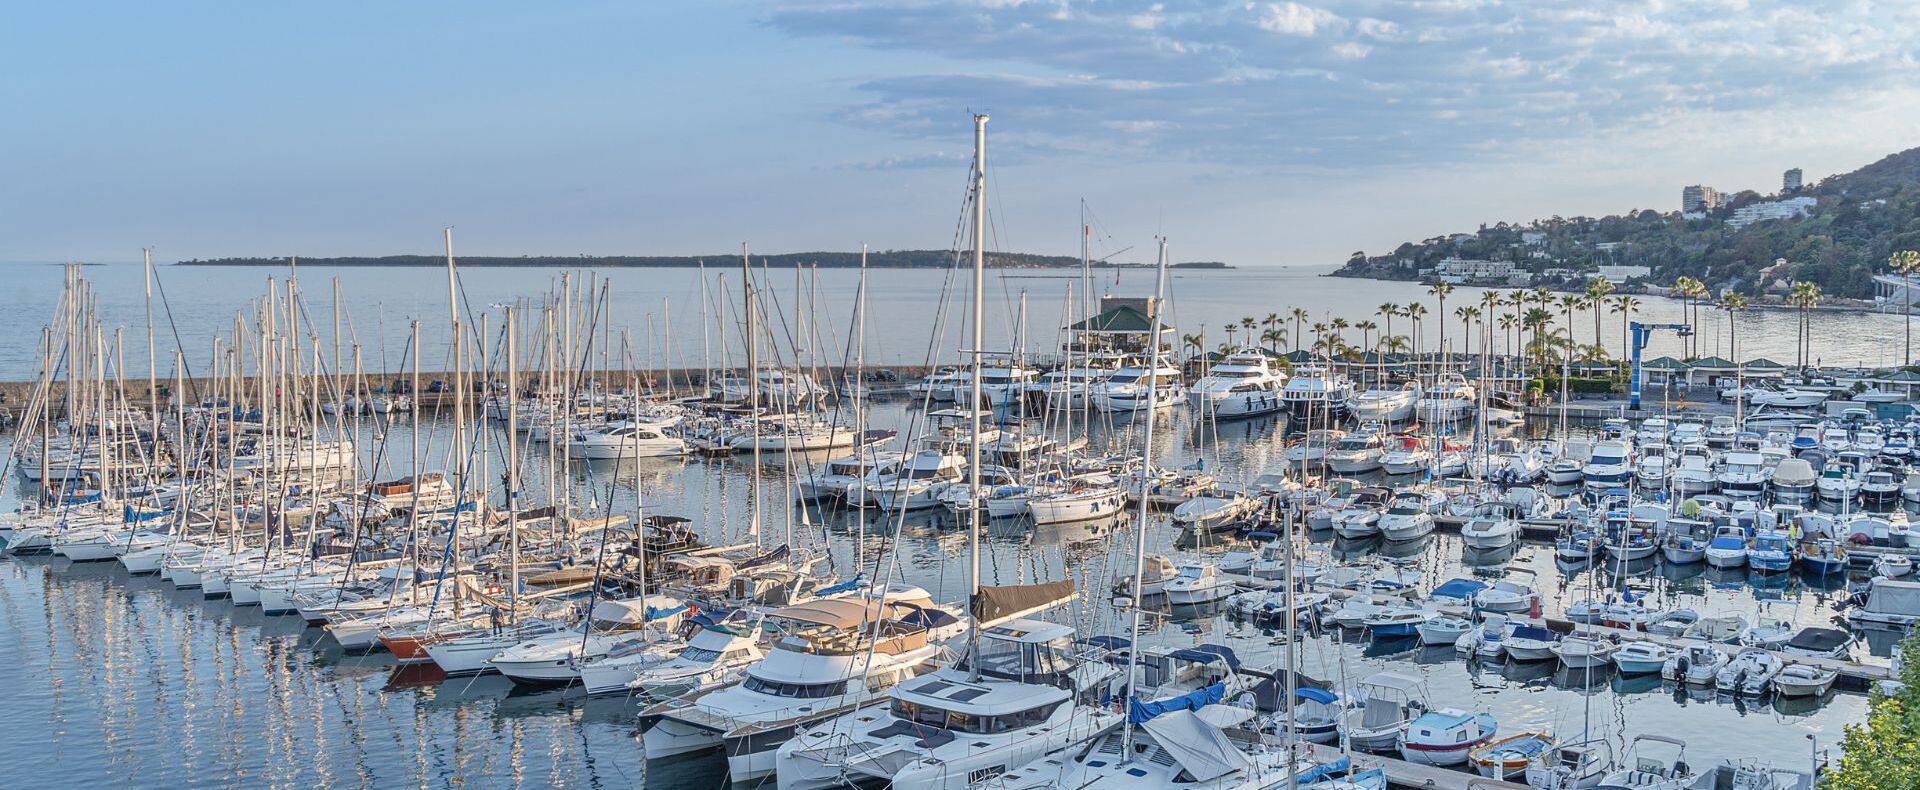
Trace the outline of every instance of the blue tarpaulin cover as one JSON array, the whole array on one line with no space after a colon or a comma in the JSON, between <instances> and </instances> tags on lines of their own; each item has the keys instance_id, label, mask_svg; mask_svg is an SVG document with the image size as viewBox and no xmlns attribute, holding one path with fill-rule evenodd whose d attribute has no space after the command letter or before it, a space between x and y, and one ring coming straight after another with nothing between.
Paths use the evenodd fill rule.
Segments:
<instances>
[{"instance_id":1,"label":"blue tarpaulin cover","mask_svg":"<svg viewBox=\"0 0 1920 790\"><path fill-rule=\"evenodd\" d=\"M1196 710L1205 705L1219 703L1225 698L1225 683L1216 683L1200 689L1174 698L1145 702L1135 699L1129 700L1128 717L1130 722L1138 724L1172 711L1185 710Z\"/></svg>"}]
</instances>

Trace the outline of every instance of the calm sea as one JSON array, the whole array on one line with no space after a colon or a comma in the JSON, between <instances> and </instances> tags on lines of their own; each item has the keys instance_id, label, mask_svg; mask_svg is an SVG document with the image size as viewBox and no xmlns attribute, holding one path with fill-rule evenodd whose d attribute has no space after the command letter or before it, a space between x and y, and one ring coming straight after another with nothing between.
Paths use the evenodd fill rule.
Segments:
<instances>
[{"instance_id":1,"label":"calm sea","mask_svg":"<svg viewBox=\"0 0 1920 790\"><path fill-rule=\"evenodd\" d=\"M608 284L611 342L595 346L636 367L743 365L738 338L741 273L736 265L707 268L705 282L698 269L621 269L575 272L576 289L585 293L590 276ZM1301 307L1314 321L1387 322L1376 313L1382 304L1426 303L1422 345L1433 349L1439 340L1438 305L1418 284L1329 278L1318 268L1246 268L1175 272L1168 279L1169 321L1180 335L1203 334L1210 348L1227 340L1226 326ZM331 368L335 280L340 294L342 368L351 371L351 348L359 344L364 371L402 371L410 320L422 322L424 369L445 369L448 292L445 271L437 268L300 267L298 276L307 329ZM951 361L964 336L965 296L945 271L876 269L867 273L865 357L874 366ZM236 318L251 317L271 277L284 289L286 269L166 266L157 268L156 353L162 378L171 374L173 348L182 346L193 371L205 371L213 336L230 334ZM791 269L755 273L783 361L833 365L851 358L858 272L838 269L799 275ZM988 274L983 325L987 349L1008 349L1024 324L1027 350L1057 349L1068 319L1077 319L1081 279L1074 273L1012 269ZM63 277L59 265L10 265L0 301L0 380L28 380L36 369L39 330L53 315ZM1814 356L1824 363L1878 366L1901 362L1901 316L1821 311L1813 317ZM1741 355L1793 363L1798 316L1788 311L1755 309L1740 314L1730 340L1725 313L1702 310L1700 351L1726 357L1735 339ZM146 368L146 303L141 267L136 264L87 266L108 331L122 327L127 375L143 376ZM497 337L506 303L537 298L559 281L560 271L534 268L473 268L460 273L469 332L484 325ZM1156 276L1150 268L1097 272L1089 289L1094 297L1152 295ZM1680 321L1679 302L1648 297L1636 315L1641 321ZM1603 314L1599 340L1617 357L1622 344L1621 316ZM1679 355L1679 341L1666 334L1654 337L1646 356ZM1591 311L1573 317L1577 341L1593 342ZM1459 288L1446 310L1478 301L1480 289ZM1446 334L1454 344L1461 340L1461 322L1448 316ZM1411 334L1406 318L1393 321L1393 334ZM1345 338L1358 345L1360 330L1348 329Z\"/></svg>"}]
</instances>

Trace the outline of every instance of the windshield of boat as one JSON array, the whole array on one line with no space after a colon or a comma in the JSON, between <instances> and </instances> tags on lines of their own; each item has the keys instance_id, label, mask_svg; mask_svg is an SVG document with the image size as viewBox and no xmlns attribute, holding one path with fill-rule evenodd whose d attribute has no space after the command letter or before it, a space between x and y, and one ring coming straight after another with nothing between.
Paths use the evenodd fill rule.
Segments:
<instances>
[{"instance_id":1,"label":"windshield of boat","mask_svg":"<svg viewBox=\"0 0 1920 790\"><path fill-rule=\"evenodd\" d=\"M1039 680L1070 672L1074 663L1069 659L1071 642L1063 638L1043 643L1025 642L996 638L979 639L977 663L970 658L963 660L962 665L971 669L976 663L981 674L990 677L1024 682Z\"/></svg>"},{"instance_id":2,"label":"windshield of boat","mask_svg":"<svg viewBox=\"0 0 1920 790\"><path fill-rule=\"evenodd\" d=\"M895 698L889 710L896 719L926 728L971 734L990 734L1007 732L1044 723L1064 701L1056 701L1036 708L992 716L976 715L947 710L925 704ZM928 686L945 685L937 682L920 687L922 691L928 690Z\"/></svg>"},{"instance_id":3,"label":"windshield of boat","mask_svg":"<svg viewBox=\"0 0 1920 790\"><path fill-rule=\"evenodd\" d=\"M1613 450L1605 453L1595 452L1590 458L1590 463L1596 465L1620 465L1624 463L1625 459L1623 455L1615 454Z\"/></svg>"},{"instance_id":4,"label":"windshield of boat","mask_svg":"<svg viewBox=\"0 0 1920 790\"><path fill-rule=\"evenodd\" d=\"M791 698L815 699L831 697L843 693L846 685L846 680L839 680L823 683L805 684L766 680L749 674L743 684L747 690L772 696Z\"/></svg>"},{"instance_id":5,"label":"windshield of boat","mask_svg":"<svg viewBox=\"0 0 1920 790\"><path fill-rule=\"evenodd\" d=\"M1259 372L1251 369L1243 370L1238 370L1222 368L1217 368L1210 372L1210 375L1216 378L1253 378L1259 376Z\"/></svg>"}]
</instances>

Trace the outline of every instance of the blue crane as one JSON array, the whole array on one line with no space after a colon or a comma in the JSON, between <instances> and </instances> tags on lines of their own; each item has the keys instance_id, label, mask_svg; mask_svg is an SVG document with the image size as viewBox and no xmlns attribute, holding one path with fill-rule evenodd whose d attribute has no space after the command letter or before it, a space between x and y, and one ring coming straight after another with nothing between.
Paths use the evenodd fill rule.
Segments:
<instances>
[{"instance_id":1,"label":"blue crane","mask_svg":"<svg viewBox=\"0 0 1920 790\"><path fill-rule=\"evenodd\" d=\"M1652 333L1657 330L1671 330L1679 337L1689 337L1693 332L1691 325L1683 323L1664 323L1646 324L1636 321L1630 323L1631 347L1630 392L1630 409L1639 410L1641 403L1642 368L1642 354Z\"/></svg>"}]
</instances>

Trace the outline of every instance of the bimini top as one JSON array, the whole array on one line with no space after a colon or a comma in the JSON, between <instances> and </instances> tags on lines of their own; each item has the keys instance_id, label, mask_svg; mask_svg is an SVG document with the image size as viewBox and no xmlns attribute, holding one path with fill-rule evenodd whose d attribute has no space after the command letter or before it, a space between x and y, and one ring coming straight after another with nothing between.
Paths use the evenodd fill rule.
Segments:
<instances>
[{"instance_id":1,"label":"bimini top","mask_svg":"<svg viewBox=\"0 0 1920 790\"><path fill-rule=\"evenodd\" d=\"M840 629L849 629L871 624L882 615L882 602L871 599L858 599L837 598L833 599L819 599L782 608L772 612L768 616Z\"/></svg>"}]
</instances>

